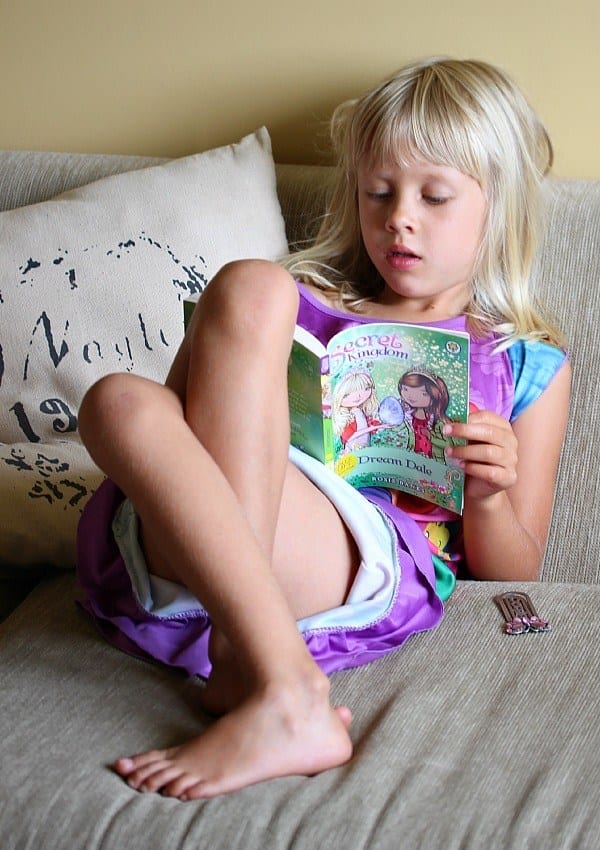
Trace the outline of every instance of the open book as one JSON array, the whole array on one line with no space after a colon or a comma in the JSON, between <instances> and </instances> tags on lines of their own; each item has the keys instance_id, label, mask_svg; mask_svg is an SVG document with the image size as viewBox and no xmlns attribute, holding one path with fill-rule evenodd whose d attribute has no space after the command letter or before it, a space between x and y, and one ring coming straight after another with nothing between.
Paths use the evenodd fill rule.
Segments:
<instances>
[{"instance_id":1,"label":"open book","mask_svg":"<svg viewBox=\"0 0 600 850\"><path fill-rule=\"evenodd\" d=\"M445 455L445 448L456 441L442 433L447 421L466 421L468 413L469 363L469 337L467 333L396 323L368 323L342 331L333 337L326 348L305 329L297 326L288 367L288 387L292 444L326 464L355 487L382 487L407 492L458 513L463 509L464 472Z\"/></svg>"},{"instance_id":2,"label":"open book","mask_svg":"<svg viewBox=\"0 0 600 850\"><path fill-rule=\"evenodd\" d=\"M292 444L325 464L355 487L382 487L407 492L458 513L463 509L464 473L444 453L445 447L457 441L443 435L443 425L449 421L466 421L468 414L469 362L469 337L467 333L399 323L368 323L340 332L331 339L327 348L309 332L297 325L288 366L288 391ZM184 300L184 326L189 323L196 302Z\"/></svg>"}]
</instances>

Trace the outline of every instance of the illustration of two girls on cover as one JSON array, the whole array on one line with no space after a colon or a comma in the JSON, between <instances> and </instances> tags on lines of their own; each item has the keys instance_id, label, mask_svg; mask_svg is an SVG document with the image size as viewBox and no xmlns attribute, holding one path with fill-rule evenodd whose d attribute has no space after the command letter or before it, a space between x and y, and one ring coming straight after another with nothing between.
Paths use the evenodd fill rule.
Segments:
<instances>
[{"instance_id":1,"label":"illustration of two girls on cover","mask_svg":"<svg viewBox=\"0 0 600 850\"><path fill-rule=\"evenodd\" d=\"M398 399L389 396L379 401L373 377L367 369L350 370L336 383L332 400L332 419L334 431L345 451L351 451L374 444L384 444L410 450L441 462L446 462L444 450L449 441L442 433L443 426L450 421L447 414L450 398L446 384L443 379L423 367L415 367L403 373L398 382Z\"/></svg>"}]
</instances>

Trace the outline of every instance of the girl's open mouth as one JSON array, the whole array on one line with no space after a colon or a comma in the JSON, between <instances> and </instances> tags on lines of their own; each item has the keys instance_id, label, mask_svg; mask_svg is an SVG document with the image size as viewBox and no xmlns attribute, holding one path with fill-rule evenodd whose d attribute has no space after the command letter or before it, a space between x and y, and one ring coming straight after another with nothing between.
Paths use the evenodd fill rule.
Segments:
<instances>
[{"instance_id":1,"label":"girl's open mouth","mask_svg":"<svg viewBox=\"0 0 600 850\"><path fill-rule=\"evenodd\" d=\"M413 252L402 247L393 249L387 252L386 257L387 262L392 268L397 269L410 268L417 264L421 258Z\"/></svg>"}]
</instances>

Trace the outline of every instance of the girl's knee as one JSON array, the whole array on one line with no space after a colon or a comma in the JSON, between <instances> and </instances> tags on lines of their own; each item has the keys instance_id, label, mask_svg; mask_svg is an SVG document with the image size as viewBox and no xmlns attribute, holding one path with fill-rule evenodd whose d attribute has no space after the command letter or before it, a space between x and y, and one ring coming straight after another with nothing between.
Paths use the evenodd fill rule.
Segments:
<instances>
[{"instance_id":1,"label":"girl's knee","mask_svg":"<svg viewBox=\"0 0 600 850\"><path fill-rule=\"evenodd\" d=\"M107 412L113 406L114 401L123 390L123 379L130 376L118 374L111 374L101 378L87 390L79 407L78 416L78 429L82 440L86 446L94 443L97 435L103 430Z\"/></svg>"},{"instance_id":2,"label":"girl's knee","mask_svg":"<svg viewBox=\"0 0 600 850\"><path fill-rule=\"evenodd\" d=\"M127 422L129 426L136 418L146 418L146 410L151 403L153 395L164 389L150 380L127 373L114 373L101 378L87 391L81 403L78 416L78 425L81 438L88 447L100 441L105 441L111 438L114 429L122 430Z\"/></svg>"},{"instance_id":3,"label":"girl's knee","mask_svg":"<svg viewBox=\"0 0 600 850\"><path fill-rule=\"evenodd\" d=\"M219 322L222 328L229 326L234 335L259 329L263 334L272 328L293 327L297 314L299 299L297 288L293 278L283 267L265 260L240 260L226 264L213 279L201 299L205 314L210 314L211 321Z\"/></svg>"},{"instance_id":4,"label":"girl's knee","mask_svg":"<svg viewBox=\"0 0 600 850\"><path fill-rule=\"evenodd\" d=\"M221 283L226 286L239 286L259 292L263 290L270 291L272 287L276 287L275 291L283 294L290 289L295 290L295 285L292 277L282 266L272 261L261 259L244 259L242 260L235 260L225 264L215 276L211 283L211 287Z\"/></svg>"}]
</instances>

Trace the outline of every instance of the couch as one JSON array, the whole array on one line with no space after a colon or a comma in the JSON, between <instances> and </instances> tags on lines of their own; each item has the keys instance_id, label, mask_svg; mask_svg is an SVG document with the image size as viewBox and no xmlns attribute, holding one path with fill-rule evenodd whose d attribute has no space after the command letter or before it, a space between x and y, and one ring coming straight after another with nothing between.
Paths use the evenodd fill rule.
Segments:
<instances>
[{"instance_id":1,"label":"couch","mask_svg":"<svg viewBox=\"0 0 600 850\"><path fill-rule=\"evenodd\" d=\"M25 565L15 556L0 555L0 700L0 847L4 850L138 850L255 849L425 850L598 848L600 840L600 650L600 453L597 382L600 371L600 181L549 178L545 187L548 226L535 284L570 340L573 369L572 410L557 483L552 527L539 584L460 581L436 631L413 636L403 648L368 666L332 676L333 700L352 707L355 754L349 764L314 777L290 777L256 785L229 796L192 804L132 791L109 767L116 756L183 741L211 721L197 709L198 681L117 651L106 644L76 604L78 593L70 559L32 557ZM164 161L142 157L4 151L0 155L0 209L36 204L104 177L159 166ZM276 184L289 242L298 245L312 236L333 177L330 167L276 164ZM494 597L508 590L527 591L539 614L551 622L552 631L509 636ZM12 517L11 491L4 489L2 515ZM10 470L0 464L0 479Z\"/></svg>"}]
</instances>

